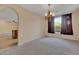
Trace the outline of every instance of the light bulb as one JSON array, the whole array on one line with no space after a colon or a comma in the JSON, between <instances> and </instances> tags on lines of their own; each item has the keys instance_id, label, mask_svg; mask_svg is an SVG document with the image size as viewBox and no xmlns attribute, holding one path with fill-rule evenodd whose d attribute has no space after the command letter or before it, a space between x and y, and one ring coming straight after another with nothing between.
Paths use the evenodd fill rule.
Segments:
<instances>
[{"instance_id":1,"label":"light bulb","mask_svg":"<svg viewBox=\"0 0 79 59\"><path fill-rule=\"evenodd\" d=\"M51 11L50 14L51 15L53 15Z\"/></svg>"},{"instance_id":2,"label":"light bulb","mask_svg":"<svg viewBox=\"0 0 79 59\"><path fill-rule=\"evenodd\" d=\"M47 16L47 13L45 13L45 16Z\"/></svg>"}]
</instances>

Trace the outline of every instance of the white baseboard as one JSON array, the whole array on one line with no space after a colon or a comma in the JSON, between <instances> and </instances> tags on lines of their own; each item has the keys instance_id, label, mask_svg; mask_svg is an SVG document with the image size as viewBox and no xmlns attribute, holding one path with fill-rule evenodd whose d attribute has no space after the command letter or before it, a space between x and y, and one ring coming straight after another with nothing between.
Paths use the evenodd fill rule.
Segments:
<instances>
[{"instance_id":1,"label":"white baseboard","mask_svg":"<svg viewBox=\"0 0 79 59\"><path fill-rule=\"evenodd\" d=\"M18 46L20 46L33 40L35 39L32 39L30 40L19 43L18 42Z\"/></svg>"},{"instance_id":2,"label":"white baseboard","mask_svg":"<svg viewBox=\"0 0 79 59\"><path fill-rule=\"evenodd\" d=\"M38 37L40 38L32 39L30 41L30 39L27 41L21 42L23 43L18 43L18 46L20 46L26 43L28 43L34 40L44 38L42 37Z\"/></svg>"}]
</instances>

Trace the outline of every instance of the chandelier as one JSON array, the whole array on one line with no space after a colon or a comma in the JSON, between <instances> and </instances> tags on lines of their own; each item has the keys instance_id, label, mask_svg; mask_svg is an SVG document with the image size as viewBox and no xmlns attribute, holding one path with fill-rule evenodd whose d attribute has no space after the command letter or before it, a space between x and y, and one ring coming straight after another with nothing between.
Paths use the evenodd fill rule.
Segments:
<instances>
[{"instance_id":1,"label":"chandelier","mask_svg":"<svg viewBox=\"0 0 79 59\"><path fill-rule=\"evenodd\" d=\"M52 17L56 15L50 11L51 9L50 8L51 4L48 4L49 9L47 13L45 13L45 18L48 19L52 18Z\"/></svg>"}]
</instances>

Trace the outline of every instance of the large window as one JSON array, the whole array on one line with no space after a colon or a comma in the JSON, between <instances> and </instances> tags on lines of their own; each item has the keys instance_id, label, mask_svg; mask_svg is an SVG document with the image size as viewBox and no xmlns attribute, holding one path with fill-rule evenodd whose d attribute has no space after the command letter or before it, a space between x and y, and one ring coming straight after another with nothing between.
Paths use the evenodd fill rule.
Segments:
<instances>
[{"instance_id":1,"label":"large window","mask_svg":"<svg viewBox=\"0 0 79 59\"><path fill-rule=\"evenodd\" d=\"M59 17L55 17L54 20L54 26L55 32L61 32L61 23L62 17L60 15Z\"/></svg>"},{"instance_id":2,"label":"large window","mask_svg":"<svg viewBox=\"0 0 79 59\"><path fill-rule=\"evenodd\" d=\"M72 14L70 13L71 14L60 15L62 16L55 17L48 19L48 33L53 33L60 32L62 34L73 35L72 22Z\"/></svg>"}]
</instances>

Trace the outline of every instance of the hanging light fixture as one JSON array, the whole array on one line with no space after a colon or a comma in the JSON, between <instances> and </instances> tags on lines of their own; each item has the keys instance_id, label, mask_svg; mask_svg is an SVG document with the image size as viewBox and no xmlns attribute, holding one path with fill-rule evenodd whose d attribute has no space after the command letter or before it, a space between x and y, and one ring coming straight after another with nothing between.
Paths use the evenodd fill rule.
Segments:
<instances>
[{"instance_id":1,"label":"hanging light fixture","mask_svg":"<svg viewBox=\"0 0 79 59\"><path fill-rule=\"evenodd\" d=\"M51 4L48 4L49 8L49 9L48 13L45 13L45 18L48 19L52 18L52 17L56 15L50 11L50 8Z\"/></svg>"}]
</instances>

